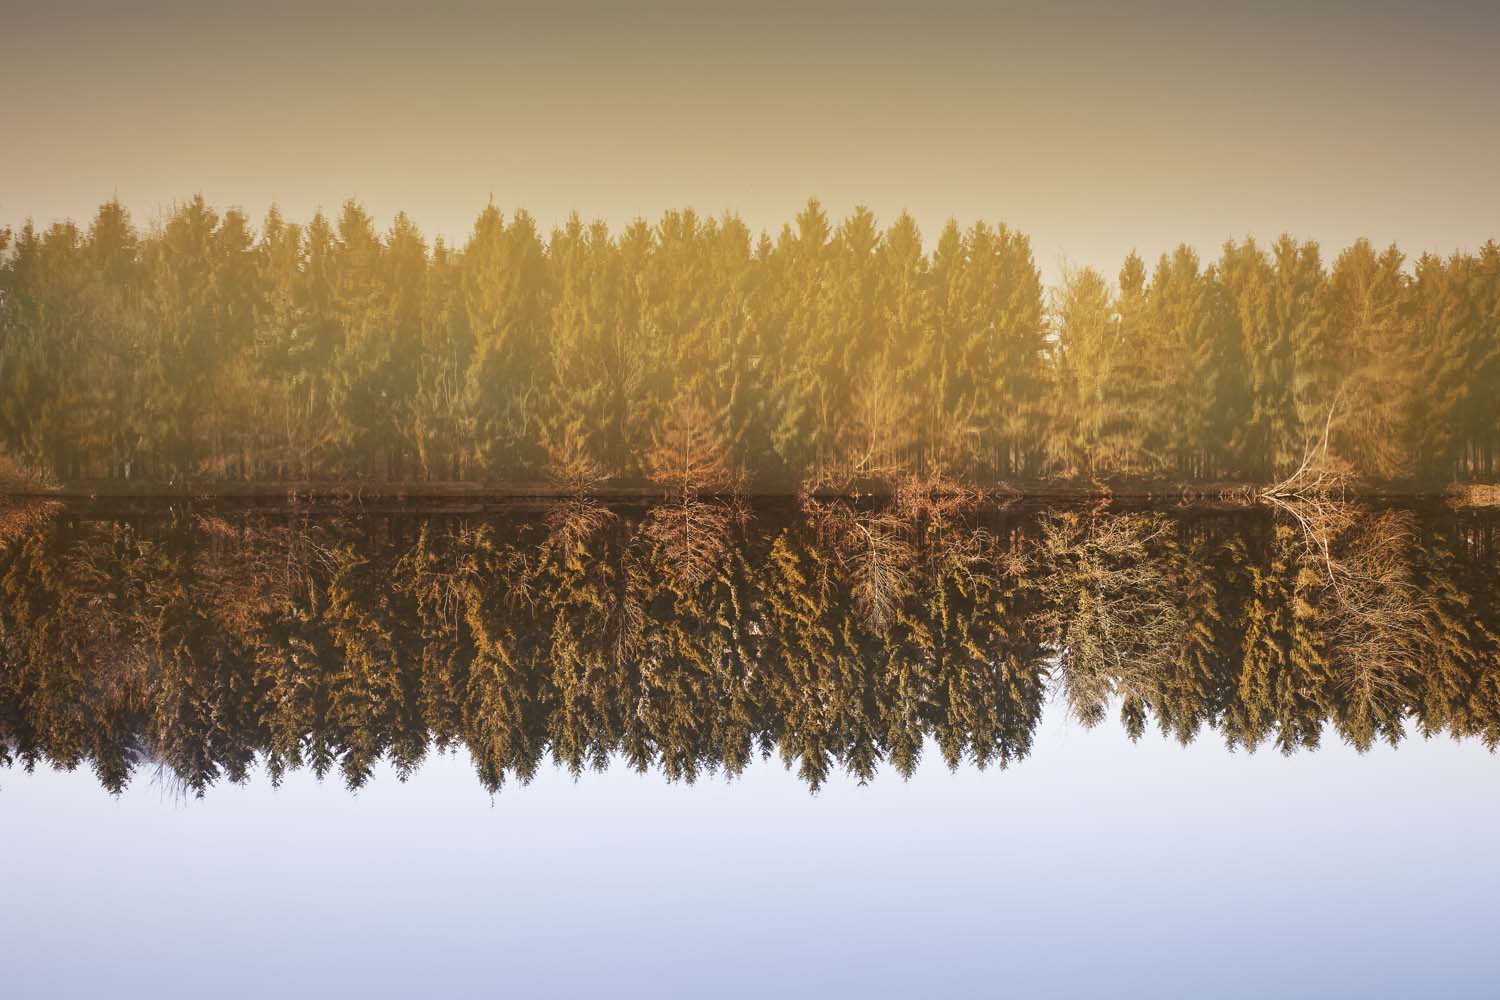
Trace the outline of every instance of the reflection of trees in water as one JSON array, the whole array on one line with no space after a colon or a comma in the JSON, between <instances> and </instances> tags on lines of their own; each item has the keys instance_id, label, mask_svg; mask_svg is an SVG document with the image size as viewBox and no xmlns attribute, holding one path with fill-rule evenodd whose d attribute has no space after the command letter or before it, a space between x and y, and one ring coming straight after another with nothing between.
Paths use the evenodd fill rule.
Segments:
<instances>
[{"instance_id":1,"label":"reflection of trees in water","mask_svg":"<svg viewBox=\"0 0 1500 1000\"><path fill-rule=\"evenodd\" d=\"M25 766L90 767L112 791L153 762L192 793L266 763L273 777L304 766L360 786L381 759L408 775L432 748L466 747L486 788L530 777L547 757L577 773L618 758L686 781L775 753L815 788L840 769L866 781L884 764L909 775L930 739L948 764L1006 765L1027 755L1048 691L1087 725L1116 707L1132 737L1153 725L1187 743L1208 726L1234 746L1316 747L1327 727L1360 749L1417 730L1500 741L1500 542L1491 517L1432 510L1360 509L1339 501L1210 512L999 508L934 481L908 484L882 506L807 499L796 509L761 508L686 495L640 512L571 499L505 516L178 512L93 521L55 503L7 513L0 563L0 760Z\"/></svg>"},{"instance_id":2,"label":"reflection of trees in water","mask_svg":"<svg viewBox=\"0 0 1500 1000\"><path fill-rule=\"evenodd\" d=\"M1163 515L1129 514L1090 514L1070 511L1046 516L1042 521L1037 556L1051 571L1041 579L1048 601L1044 617L1058 649L1062 692L1072 712L1087 725L1102 720L1107 703L1118 695L1129 711L1143 701L1151 683L1173 664L1173 645L1186 634L1184 600L1163 542L1171 527Z\"/></svg>"},{"instance_id":3,"label":"reflection of trees in water","mask_svg":"<svg viewBox=\"0 0 1500 1000\"><path fill-rule=\"evenodd\" d=\"M728 503L689 498L655 505L642 522L640 536L651 549L663 570L679 588L691 588L711 579L721 568L731 543L730 533L741 512L737 506Z\"/></svg>"}]
</instances>

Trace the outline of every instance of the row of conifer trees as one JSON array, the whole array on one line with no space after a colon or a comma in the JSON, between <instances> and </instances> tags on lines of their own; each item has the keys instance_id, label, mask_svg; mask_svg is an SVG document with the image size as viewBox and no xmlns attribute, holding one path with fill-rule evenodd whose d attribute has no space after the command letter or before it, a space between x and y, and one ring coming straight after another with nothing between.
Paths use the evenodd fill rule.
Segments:
<instances>
[{"instance_id":1,"label":"row of conifer trees","mask_svg":"<svg viewBox=\"0 0 1500 1000\"><path fill-rule=\"evenodd\" d=\"M117 201L103 205L91 223L0 231L0 444L8 463L66 481L399 480L534 482L559 474L591 483L648 479L690 467L705 487L739 478L766 489L890 480L910 471L972 481L1275 481L1319 448L1364 480L1441 482L1494 477L1500 450L1500 246L1414 261L1359 241L1326 264L1317 245L1284 237L1269 245L1231 241L1209 262L1183 246L1151 265L1132 254L1114 278L1082 268L1045 290L1026 237L1004 226L948 224L929 248L906 214L883 229L864 208L835 224L814 201L777 235L755 235L738 219L675 211L617 232L575 218L547 234L526 214L484 208L462 248L427 241L404 214L383 231L358 203L295 225L273 210L257 228L237 209L220 213L195 197L143 232Z\"/></svg>"},{"instance_id":2,"label":"row of conifer trees","mask_svg":"<svg viewBox=\"0 0 1500 1000\"><path fill-rule=\"evenodd\" d=\"M864 781L883 767L909 775L925 745L948 763L1005 766L1026 757L1047 702L1090 726L1115 713L1133 738L1154 727L1186 743L1209 730L1233 747L1290 752L1339 738L1357 747L1443 733L1500 745L1500 520L1391 510L1355 510L1316 546L1302 522L1264 509L1228 513L990 510L977 519L908 496L876 510L822 500L791 516L738 517L730 501L675 501L621 514L582 500L557 501L544 515L467 519L405 515L269 516L177 509L171 516L83 521L55 500L12 512L10 533L0 532L0 765L91 767L112 792L154 759L195 794L219 778L242 780L263 763L274 778L301 765L361 785L383 759L405 776L436 746L467 749L487 789L531 776L549 759L576 772L619 760L675 778L741 770L758 755L776 753L814 787L843 770Z\"/></svg>"}]
</instances>

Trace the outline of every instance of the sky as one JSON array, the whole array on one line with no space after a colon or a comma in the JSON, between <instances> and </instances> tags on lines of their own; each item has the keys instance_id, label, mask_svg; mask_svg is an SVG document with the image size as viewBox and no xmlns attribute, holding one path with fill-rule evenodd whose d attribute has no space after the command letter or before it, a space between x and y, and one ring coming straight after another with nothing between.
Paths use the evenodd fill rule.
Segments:
<instances>
[{"instance_id":1,"label":"sky","mask_svg":"<svg viewBox=\"0 0 1500 1000\"><path fill-rule=\"evenodd\" d=\"M1143 996L1161 997L1493 996L1500 811L1495 757L1478 743L1415 739L1360 756L1333 737L1314 754L1228 753L1212 734L1184 749L1153 732L1132 745L1113 721L1085 731L1054 710L1043 719L1033 755L1006 771L946 770L932 746L910 782L886 771L865 787L840 776L814 796L776 761L754 765L735 782L709 777L690 787L618 767L577 780L546 766L532 784L487 797L464 756L430 759L403 785L385 770L357 795L297 772L274 792L263 775L183 804L143 777L114 799L87 773L0 771L0 991L9 997L506 996L714 997Z\"/></svg>"},{"instance_id":2,"label":"sky","mask_svg":"<svg viewBox=\"0 0 1500 1000\"><path fill-rule=\"evenodd\" d=\"M1065 265L1096 265L1112 276L1131 248L1150 259L1184 241L1211 257L1226 238L1294 233L1335 251L1361 235L1417 253L1471 249L1500 234L1500 130L1493 126L1500 95L1500 6L1492 3L884 3L721 3L373 4L1 3L0 224L89 217L100 202L117 195L144 225L195 193L260 218L272 201L296 219L356 197L382 221L403 209L430 235L461 242L484 204L527 209L548 229L574 212L618 225L674 207L740 214L753 229L776 232L814 195L837 217L864 203L886 222L909 210L932 242L945 220L1005 222L1029 234L1044 277L1054 281Z\"/></svg>"}]
</instances>

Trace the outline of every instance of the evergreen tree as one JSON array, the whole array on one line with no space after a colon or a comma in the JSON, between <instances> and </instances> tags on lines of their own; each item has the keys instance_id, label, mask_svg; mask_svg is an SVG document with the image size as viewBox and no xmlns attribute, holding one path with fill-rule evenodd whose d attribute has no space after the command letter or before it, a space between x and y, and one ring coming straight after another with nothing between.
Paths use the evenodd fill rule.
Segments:
<instances>
[{"instance_id":1,"label":"evergreen tree","mask_svg":"<svg viewBox=\"0 0 1500 1000\"><path fill-rule=\"evenodd\" d=\"M834 227L815 200L775 239L754 236L739 219L673 211L615 232L574 219L543 240L529 216L485 209L462 251L427 241L404 214L383 233L357 202L298 226L272 208L257 235L239 210L214 211L200 196L176 207L159 227L138 233L120 203L105 203L86 228L65 222L0 234L0 437L8 480L154 483L176 488L233 481L446 480L528 485L552 478L573 490L642 484L663 439L694 413L736 476L766 491L948 489L1044 478L1270 484L1312 466L1324 482L1435 486L1494 477L1500 407L1500 248L1415 261L1358 240L1325 273L1318 245L1283 237L1268 246L1229 242L1211 265L1181 246L1148 269L1133 252L1122 265L1116 294L1093 272L1070 273L1046 310L1028 239L1003 225L946 226L930 252L906 213L882 231L863 207Z\"/></svg>"},{"instance_id":2,"label":"evergreen tree","mask_svg":"<svg viewBox=\"0 0 1500 1000\"><path fill-rule=\"evenodd\" d=\"M522 478L539 470L542 458L539 438L547 373L546 318L550 294L542 246L530 215L520 211L507 228L498 209L491 205L480 215L464 251L464 297L468 322L475 344L464 387L465 407L474 417L473 455L482 469L499 478Z\"/></svg>"}]
</instances>

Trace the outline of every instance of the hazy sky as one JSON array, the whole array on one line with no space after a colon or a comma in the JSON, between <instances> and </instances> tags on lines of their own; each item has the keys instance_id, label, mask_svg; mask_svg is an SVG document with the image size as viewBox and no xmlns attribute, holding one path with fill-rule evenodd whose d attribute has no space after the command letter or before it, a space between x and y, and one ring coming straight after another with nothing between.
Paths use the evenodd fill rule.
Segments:
<instances>
[{"instance_id":1,"label":"hazy sky","mask_svg":"<svg viewBox=\"0 0 1500 1000\"><path fill-rule=\"evenodd\" d=\"M1291 231L1339 247L1361 234L1414 251L1473 247L1500 233L1499 4L1279 3L690 4L552 3L506 9L494 4L252 4L242 13L207 4L1 3L0 223L85 216L114 193L145 223L193 192L260 216L273 199L296 218L356 195L382 220L404 207L428 234L462 238L490 195L504 210L523 205L549 227L573 210L617 224L673 206L737 211L755 228L777 229L813 194L838 215L863 201L884 221L909 208L931 238L946 218L1003 220L1031 234L1039 263L1050 277L1063 259L1115 269L1131 246L1150 256L1184 240L1212 254L1226 237Z\"/></svg>"}]
</instances>

